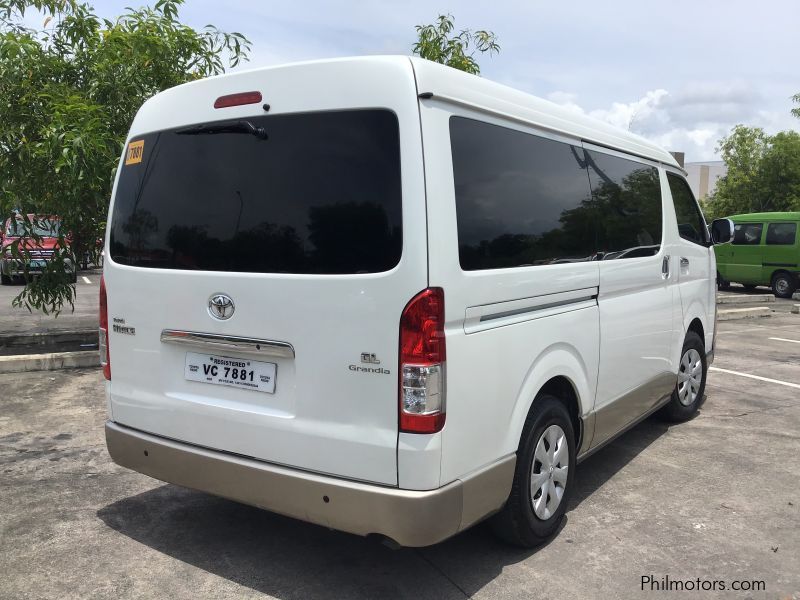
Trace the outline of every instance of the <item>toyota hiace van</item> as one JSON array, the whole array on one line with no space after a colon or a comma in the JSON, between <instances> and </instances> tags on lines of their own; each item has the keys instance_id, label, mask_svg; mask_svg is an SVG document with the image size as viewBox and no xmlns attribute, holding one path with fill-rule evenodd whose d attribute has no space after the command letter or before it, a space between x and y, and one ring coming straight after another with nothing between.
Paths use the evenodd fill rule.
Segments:
<instances>
[{"instance_id":1,"label":"toyota hiace van","mask_svg":"<svg viewBox=\"0 0 800 600\"><path fill-rule=\"evenodd\" d=\"M716 260L702 215L680 168L670 154L643 139L507 87L430 62L406 57L371 57L313 62L241 72L194 82L161 92L143 105L132 125L117 174L109 216L101 300L101 354L108 398L107 447L116 463L157 478L354 534L379 536L407 546L433 545L491 516L494 528L509 541L530 547L554 534L568 505L577 463L656 410L674 422L689 419L703 402L707 368L714 354ZM722 221L713 228L724 242L731 225Z\"/></svg>"}]
</instances>

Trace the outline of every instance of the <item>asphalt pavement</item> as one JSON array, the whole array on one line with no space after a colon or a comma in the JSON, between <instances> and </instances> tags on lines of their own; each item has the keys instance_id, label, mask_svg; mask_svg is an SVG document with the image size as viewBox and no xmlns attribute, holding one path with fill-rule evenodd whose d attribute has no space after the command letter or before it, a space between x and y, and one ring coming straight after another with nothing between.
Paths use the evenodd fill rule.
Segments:
<instances>
[{"instance_id":1,"label":"asphalt pavement","mask_svg":"<svg viewBox=\"0 0 800 600\"><path fill-rule=\"evenodd\" d=\"M707 400L698 416L688 423L671 426L650 418L580 465L564 528L551 543L533 551L504 546L481 525L431 548L393 550L374 541L326 529L157 481L114 465L107 455L102 432L106 414L102 375L95 369L0 375L0 574L0 598L300 598L605 598L800 598L800 316L781 312L767 319L720 323L716 361L708 381ZM663 593L642 585L642 577L655 581L717 582L717 591ZM747 582L752 591L731 591L734 582Z\"/></svg>"},{"instance_id":2,"label":"asphalt pavement","mask_svg":"<svg viewBox=\"0 0 800 600\"><path fill-rule=\"evenodd\" d=\"M99 287L101 275L101 269L79 271L76 287L76 297L73 310L68 304L58 316L46 315L40 311L29 311L24 308L12 306L12 302L24 288L24 283L17 279L13 284L0 286L0 334L33 333L43 333L62 330L96 329L98 324Z\"/></svg>"}]
</instances>

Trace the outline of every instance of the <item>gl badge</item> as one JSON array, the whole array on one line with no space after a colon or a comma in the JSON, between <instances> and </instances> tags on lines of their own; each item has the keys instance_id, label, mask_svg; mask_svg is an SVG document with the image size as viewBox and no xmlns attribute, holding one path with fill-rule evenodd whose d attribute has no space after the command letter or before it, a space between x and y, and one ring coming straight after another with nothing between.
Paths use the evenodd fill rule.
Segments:
<instances>
[{"instance_id":1,"label":"gl badge","mask_svg":"<svg viewBox=\"0 0 800 600\"><path fill-rule=\"evenodd\" d=\"M208 301L208 311L210 316L218 320L227 320L234 314L235 306L232 299L227 294L213 294Z\"/></svg>"}]
</instances>

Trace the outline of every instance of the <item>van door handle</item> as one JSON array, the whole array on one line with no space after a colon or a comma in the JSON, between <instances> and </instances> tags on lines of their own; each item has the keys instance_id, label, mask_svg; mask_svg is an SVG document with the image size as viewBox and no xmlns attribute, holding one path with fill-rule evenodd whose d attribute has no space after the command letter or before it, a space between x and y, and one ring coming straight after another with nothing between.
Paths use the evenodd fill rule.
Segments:
<instances>
[{"instance_id":1,"label":"van door handle","mask_svg":"<svg viewBox=\"0 0 800 600\"><path fill-rule=\"evenodd\" d=\"M668 279L670 275L670 255L664 255L662 262L662 279Z\"/></svg>"},{"instance_id":2,"label":"van door handle","mask_svg":"<svg viewBox=\"0 0 800 600\"><path fill-rule=\"evenodd\" d=\"M689 264L689 259L685 257L681 257L680 262L681 269L682 268L688 268L690 263Z\"/></svg>"}]
</instances>

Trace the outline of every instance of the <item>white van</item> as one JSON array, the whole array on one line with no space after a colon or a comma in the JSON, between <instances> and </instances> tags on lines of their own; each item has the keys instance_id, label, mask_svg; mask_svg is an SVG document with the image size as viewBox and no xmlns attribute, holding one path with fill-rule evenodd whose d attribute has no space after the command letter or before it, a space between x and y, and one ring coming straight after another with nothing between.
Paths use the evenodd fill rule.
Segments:
<instances>
[{"instance_id":1,"label":"white van","mask_svg":"<svg viewBox=\"0 0 800 600\"><path fill-rule=\"evenodd\" d=\"M101 301L101 351L108 402L107 445L114 462L150 476L354 534L383 536L405 546L425 546L445 539L492 515L496 529L512 543L538 545L557 529L569 502L576 463L657 409L675 422L691 418L703 400L707 366L713 357L715 318L715 259L702 215L673 156L641 138L484 79L409 57L370 57L295 64L216 77L165 90L145 103L134 120L117 174L109 220Z\"/></svg>"}]
</instances>

